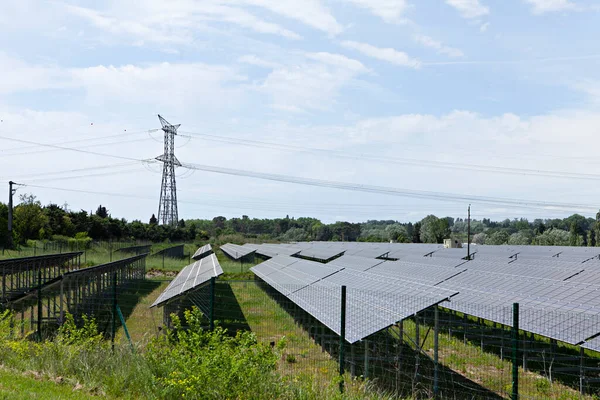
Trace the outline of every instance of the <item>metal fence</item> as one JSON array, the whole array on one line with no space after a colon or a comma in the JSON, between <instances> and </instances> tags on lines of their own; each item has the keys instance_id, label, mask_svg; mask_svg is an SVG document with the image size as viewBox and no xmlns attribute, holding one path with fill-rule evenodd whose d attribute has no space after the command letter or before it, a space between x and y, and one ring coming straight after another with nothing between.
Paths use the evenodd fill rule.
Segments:
<instances>
[{"instance_id":1,"label":"metal fence","mask_svg":"<svg viewBox=\"0 0 600 400\"><path fill-rule=\"evenodd\" d=\"M206 316L206 328L210 328L211 322L222 325L231 331L252 330L260 340L275 346L282 344L280 369L285 375L310 374L318 381L330 382L341 374L347 385L358 380L369 380L372 390L401 397L459 399L492 399L511 398L534 399L566 399L593 398L599 394L600 353L520 330L518 326L519 320L545 317L544 310L519 310L518 304L508 307L486 307L486 313L498 321L512 321L508 324L501 324L452 310L442 304L425 309L352 344L342 338L356 328L348 323L376 326L382 322L376 313L347 317L340 302L338 310L331 310L339 319L339 329L332 329L322 323L286 297L260 281L216 281L166 305L163 310L163 322L168 325L170 313L183 314L183 310L194 305L200 308ZM368 301L368 293L347 290L346 303ZM571 313L574 324L591 317L579 313ZM331 288L321 290L341 290Z\"/></svg>"},{"instance_id":2,"label":"metal fence","mask_svg":"<svg viewBox=\"0 0 600 400\"><path fill-rule=\"evenodd\" d=\"M292 301L261 281L255 280L234 281L216 280L168 303L163 308L148 308L167 285L168 280L142 279L143 263L142 259L123 272L115 285L111 275L81 276L72 299L79 299L78 313L86 311L97 318L100 328L110 339L115 331L117 336L130 337L134 344L165 331L172 313L182 316L185 309L196 306L204 313L206 330L220 324L232 334L240 330L250 330L263 342L277 348L280 355L278 366L279 372L291 379L300 376L309 376L316 386L342 383L340 389L352 392L358 382L367 382L370 391L401 398L486 399L520 398L525 399L593 399L600 395L600 353L517 329L515 322L542 319L550 326L559 319L571 318L575 327L590 322L590 315L574 312L548 319L545 310L538 310L445 303L424 309L416 314L352 343L342 339L352 337L354 329L382 324L376 312L363 315L345 315L341 301L337 310L330 310L332 315L339 319L339 327L325 325ZM26 334L36 332L38 293L32 292L27 312L15 309ZM57 290L41 293L44 323L46 318L60 316L60 307L53 302L61 293ZM369 293L347 289L345 304L369 301ZM481 308L496 321L511 321L503 324L456 311ZM390 304L401 302L419 302L419 299L390 298ZM314 292L317 298L339 288L322 288L323 293ZM90 292L99 282L100 290Z\"/></svg>"}]
</instances>

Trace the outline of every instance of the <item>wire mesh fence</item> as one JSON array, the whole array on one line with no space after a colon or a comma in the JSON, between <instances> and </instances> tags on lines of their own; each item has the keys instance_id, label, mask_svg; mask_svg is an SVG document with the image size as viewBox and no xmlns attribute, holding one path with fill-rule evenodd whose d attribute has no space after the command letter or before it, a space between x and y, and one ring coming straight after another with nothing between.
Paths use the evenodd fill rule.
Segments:
<instances>
[{"instance_id":1,"label":"wire mesh fence","mask_svg":"<svg viewBox=\"0 0 600 400\"><path fill-rule=\"evenodd\" d=\"M218 324L233 334L241 330L251 330L260 341L274 347L280 356L278 367L280 373L292 379L301 375L310 377L316 385L337 384L342 376L345 391L351 391L357 382L368 382L373 393L402 398L493 399L509 398L517 393L521 399L565 399L594 398L600 394L600 356L591 345L582 344L582 337L589 338L599 325L597 316L578 309L568 312L547 311L541 308L521 308L517 315L521 330L513 329L515 314L513 307L481 305L450 301L432 305L432 299L363 290L347 289L344 313L340 287L316 287L309 293L302 293L302 287L288 286L276 289L259 280L218 280L200 287L160 308L149 307L168 284L168 279L146 279L139 264L130 269L116 269L120 274L115 287L114 273L82 275L72 282L71 302L77 301L78 307L71 306L68 311L78 315L88 314L96 318L100 330L109 338L131 342L137 347L168 329L171 314L182 316L184 310L196 306L203 312L206 330ZM24 307L15 307L15 335L34 337L40 329L49 333L61 323L61 302L59 287L40 293L32 292ZM373 300L384 296L384 303Z\"/></svg>"},{"instance_id":2,"label":"wire mesh fence","mask_svg":"<svg viewBox=\"0 0 600 400\"><path fill-rule=\"evenodd\" d=\"M322 287L314 290L314 307L322 307L322 315L331 314L331 321L316 317L290 298L301 288L287 287L286 295L260 281L216 281L213 289L207 285L164 307L163 323L168 324L170 313L179 313L195 304L206 315L206 328L210 327L210 318L233 333L239 330L252 330L261 341L281 349L280 371L286 375L310 374L317 382L330 383L341 375L348 386L357 380L368 380L374 391L403 398L496 399L506 398L543 399L593 398L599 394L598 375L600 363L599 354L575 344L570 344L527 331L513 329L514 318L529 323L537 318L552 324L571 316L575 327L592 323L592 316L574 312L549 317L544 309L524 309L516 313L513 307L498 307L447 302L424 308L401 320L382 327L381 311L373 308L371 312L346 318L345 338L349 340L340 341L341 302L335 310L327 300L337 288ZM396 304L427 304L428 299L414 299L388 294L387 299L390 309L384 311L392 315ZM348 290L346 304L368 302L373 294L366 291ZM349 335L357 326L372 326L375 332L358 339ZM489 320L456 310L469 308L474 315L487 315ZM338 317L338 326L331 322Z\"/></svg>"}]
</instances>

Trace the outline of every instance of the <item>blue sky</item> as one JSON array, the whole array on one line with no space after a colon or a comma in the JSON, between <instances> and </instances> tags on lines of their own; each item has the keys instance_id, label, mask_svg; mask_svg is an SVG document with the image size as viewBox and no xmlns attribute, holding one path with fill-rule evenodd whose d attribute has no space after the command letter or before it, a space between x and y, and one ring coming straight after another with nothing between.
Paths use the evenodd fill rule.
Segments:
<instances>
[{"instance_id":1,"label":"blue sky","mask_svg":"<svg viewBox=\"0 0 600 400\"><path fill-rule=\"evenodd\" d=\"M158 208L160 165L134 161L152 159L163 151L157 113L173 123L182 123L176 155L182 162L263 173L442 194L434 199L357 192L180 169L178 182L180 218L210 218L214 216L315 216L326 221L380 219L417 220L430 213L462 217L470 200L476 217L556 217L578 212L591 216L600 205L596 200L600 114L600 49L598 44L600 4L583 0L218 0L137 1L11 1L3 2L0 23L0 178L26 184L19 192L34 192L42 202L68 203L70 209L92 209L102 202L115 216L147 220ZM481 197L528 200L536 205L482 202ZM544 207L540 202L563 203Z\"/></svg>"}]
</instances>

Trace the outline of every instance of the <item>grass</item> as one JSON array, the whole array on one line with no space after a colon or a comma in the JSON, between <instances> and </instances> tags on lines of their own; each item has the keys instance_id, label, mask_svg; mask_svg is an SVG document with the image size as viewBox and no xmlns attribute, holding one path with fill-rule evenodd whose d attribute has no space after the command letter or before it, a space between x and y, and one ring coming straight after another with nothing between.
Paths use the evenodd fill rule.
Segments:
<instances>
[{"instance_id":1,"label":"grass","mask_svg":"<svg viewBox=\"0 0 600 400\"><path fill-rule=\"evenodd\" d=\"M466 378L504 397L510 394L512 386L512 364L508 356L501 359L498 355L484 351L477 345L448 334L446 330L440 330L439 337L439 362ZM532 371L525 371L519 366L519 394L524 398L552 399L561 400L586 398L584 399L594 399L591 395L580 397L579 391L556 381L551 383L547 379ZM405 336L414 338L416 324L411 320L405 320L404 325ZM424 342L423 348L432 359L433 357L433 336L431 332ZM428 326L420 325L421 336L427 332Z\"/></svg>"},{"instance_id":2,"label":"grass","mask_svg":"<svg viewBox=\"0 0 600 400\"><path fill-rule=\"evenodd\" d=\"M0 367L0 400L30 400L34 399L69 400L85 400L99 398L79 390L75 390L75 387L64 382L62 378L52 381L33 373L26 374L10 371Z\"/></svg>"},{"instance_id":3,"label":"grass","mask_svg":"<svg viewBox=\"0 0 600 400\"><path fill-rule=\"evenodd\" d=\"M127 289L125 293L120 295L119 304L123 312L129 311L129 317L126 317L126 323L132 342L137 344L138 346L147 343L149 339L159 333L158 327L162 325L162 309L150 308L151 304L155 301L168 285L170 281L158 280L145 280L147 281L135 283L134 287ZM117 333L117 340L122 341L126 340L124 331L121 326ZM134 295L138 299L134 302L130 301Z\"/></svg>"}]
</instances>

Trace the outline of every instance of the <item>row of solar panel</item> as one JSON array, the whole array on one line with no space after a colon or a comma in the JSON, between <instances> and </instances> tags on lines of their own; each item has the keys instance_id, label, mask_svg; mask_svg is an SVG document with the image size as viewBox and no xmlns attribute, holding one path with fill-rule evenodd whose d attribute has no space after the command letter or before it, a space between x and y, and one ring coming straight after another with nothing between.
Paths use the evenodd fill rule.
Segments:
<instances>
[{"instance_id":1,"label":"row of solar panel","mask_svg":"<svg viewBox=\"0 0 600 400\"><path fill-rule=\"evenodd\" d=\"M326 262L342 255L355 255L372 258L382 258L394 260L417 256L430 256L434 258L441 258L460 259L467 258L467 249L446 249L437 244L364 243L356 242L299 242L290 244L247 244L243 246L229 245L224 246L236 246L236 252L243 255L244 251L239 248L244 247L263 257L273 257L277 255L293 255L322 262ZM585 262L600 257L600 248L575 247L525 246L498 246L472 245L470 249L473 258L500 259L510 262L520 259L558 261Z\"/></svg>"},{"instance_id":2,"label":"row of solar panel","mask_svg":"<svg viewBox=\"0 0 600 400\"><path fill-rule=\"evenodd\" d=\"M340 334L340 319L341 285L347 286L346 329L346 341L353 343L410 316L419 311L441 302L456 294L454 291L423 284L342 267L335 263L327 264L304 260L284 255L280 255L251 268L256 275L280 293L292 301L336 333ZM381 263L381 260L372 260L373 264Z\"/></svg>"},{"instance_id":3,"label":"row of solar panel","mask_svg":"<svg viewBox=\"0 0 600 400\"><path fill-rule=\"evenodd\" d=\"M588 283L600 276L600 265L558 260L551 266L530 265L528 259L518 259L511 263L478 259L470 261L441 258L415 257L393 262L370 258L345 255L327 264L321 264L286 256L277 256L253 268L253 272L291 300L298 300L300 306L335 331L328 316L337 312L338 303L324 302L315 294L323 285L333 288L331 284L341 277L354 276L353 288L373 291L373 296L389 297L388 283L445 289L457 294L445 307L499 323L511 325L511 314L504 311L514 302L519 302L523 310L521 328L531 332L573 344L578 344L600 332L600 306L599 285ZM299 293L313 293L316 304L309 304L305 298L298 298ZM363 327L361 332L373 334L381 328L375 323L371 328ZM341 279L338 286L349 283L349 279ZM362 320L359 324L369 320L367 311ZM422 295L418 291L410 294L417 297ZM381 317L391 323L397 322ZM376 306L371 312L378 312Z\"/></svg>"},{"instance_id":4,"label":"row of solar panel","mask_svg":"<svg viewBox=\"0 0 600 400\"><path fill-rule=\"evenodd\" d=\"M151 306L151 307L160 306L173 299L193 291L210 281L211 278L220 276L223 272L217 258L210 248L204 246L195 253L194 257L205 255L193 263L183 268Z\"/></svg>"}]
</instances>

